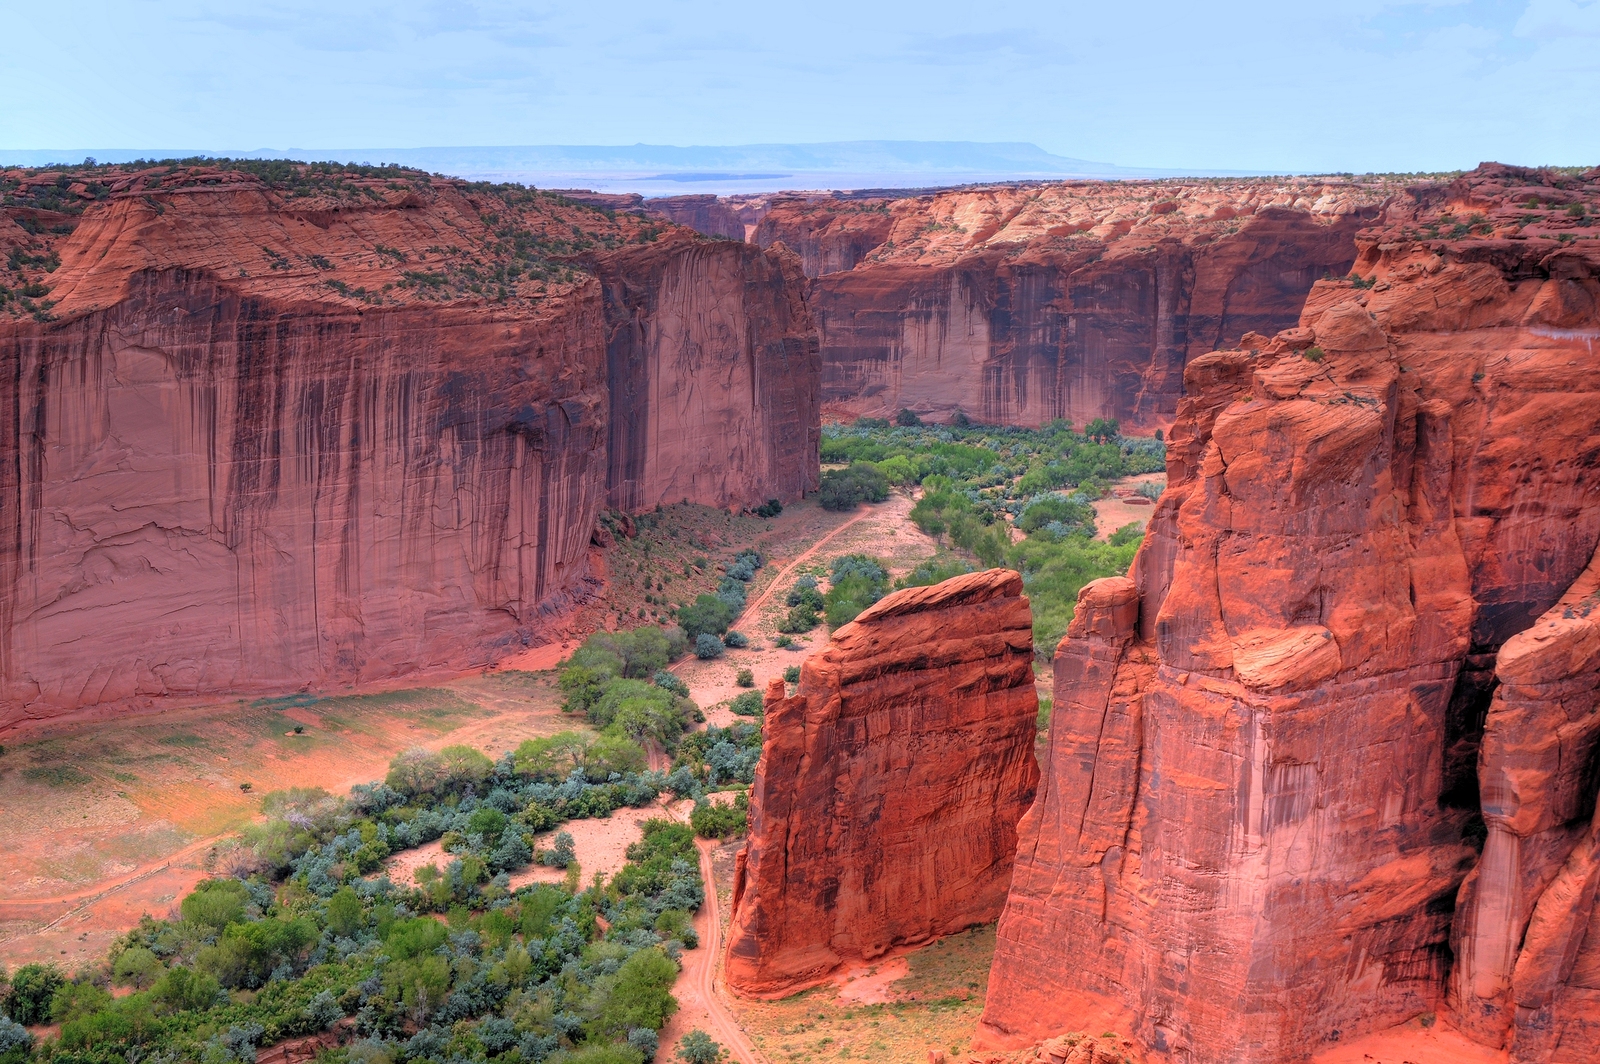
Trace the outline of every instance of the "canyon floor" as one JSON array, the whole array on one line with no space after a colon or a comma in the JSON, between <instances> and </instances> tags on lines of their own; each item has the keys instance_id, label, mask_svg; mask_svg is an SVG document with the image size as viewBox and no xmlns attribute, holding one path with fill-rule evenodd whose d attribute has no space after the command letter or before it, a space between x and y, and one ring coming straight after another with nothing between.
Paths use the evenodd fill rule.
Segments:
<instances>
[{"instance_id":1,"label":"canyon floor","mask_svg":"<svg viewBox=\"0 0 1600 1064\"><path fill-rule=\"evenodd\" d=\"M750 668L758 691L828 638L821 627L783 649L774 644L788 589L804 572L824 576L831 560L848 552L873 555L897 578L940 550L909 518L913 499L897 491L887 501L840 514L804 502L768 520L692 506L669 507L603 552L607 590L570 619L571 637L509 659L499 669L369 690L207 703L129 716L77 721L13 738L0 757L0 807L10 812L0 838L0 965L52 960L71 971L102 958L112 941L146 914L166 915L198 880L228 867L229 839L256 816L262 794L291 787L321 787L336 794L383 776L391 758L406 747L466 744L496 755L526 739L585 725L562 712L553 669L580 641L582 630L636 620L650 580L667 583L675 600L711 589L715 579L683 575L684 563L709 550L754 546L768 561L752 581L748 607L734 624L752 643L709 662L688 657L674 666L711 724L729 725L738 671ZM921 1062L935 1049L960 1053L981 1009L994 934L990 926L840 977L836 982L777 1003L733 1000L703 970L721 959L705 949L689 953L678 995L684 1006L663 1033L666 1052L691 1028L719 1029L704 997L718 998L722 1024L735 1016L759 1055L774 1063L840 1057ZM561 826L573 835L583 878L616 871L643 818L688 812L652 807ZM709 848L724 921L736 841ZM392 857L387 870L398 882L441 856L437 843ZM1147 517L1150 510L1107 500L1102 529ZM562 871L535 867L518 879L559 881Z\"/></svg>"}]
</instances>

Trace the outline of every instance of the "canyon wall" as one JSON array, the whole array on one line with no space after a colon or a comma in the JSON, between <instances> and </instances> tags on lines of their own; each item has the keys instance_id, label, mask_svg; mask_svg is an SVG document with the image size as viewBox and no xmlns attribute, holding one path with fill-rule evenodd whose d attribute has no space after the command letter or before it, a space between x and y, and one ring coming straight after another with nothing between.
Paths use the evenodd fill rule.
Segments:
<instances>
[{"instance_id":1,"label":"canyon wall","mask_svg":"<svg viewBox=\"0 0 1600 1064\"><path fill-rule=\"evenodd\" d=\"M610 413L608 490L611 507L634 511L687 499L716 506L747 506L774 497L788 502L816 489L819 475L818 347L803 298L804 282L793 256L740 243L676 240L605 256L599 266L605 304Z\"/></svg>"},{"instance_id":2,"label":"canyon wall","mask_svg":"<svg viewBox=\"0 0 1600 1064\"><path fill-rule=\"evenodd\" d=\"M1016 845L1015 825L1032 798L1039 771L1033 753L1037 708L1031 665L1031 612L1017 572L992 570L891 594L836 631L827 646L804 662L795 695L785 698L783 680L773 680L767 692L763 750L755 775L748 842L737 858L726 966L728 985L745 994L779 995L819 982L846 960L873 959L897 945L920 942L994 919L1003 904Z\"/></svg>"},{"instance_id":3,"label":"canyon wall","mask_svg":"<svg viewBox=\"0 0 1600 1064\"><path fill-rule=\"evenodd\" d=\"M780 243L798 253L813 284L811 300L821 338L824 405L832 417L892 416L903 407L942 421L959 411L978 421L1035 426L1059 417L1081 425L1103 416L1142 432L1169 425L1178 401L1185 362L1255 331L1270 334L1296 323L1310 287L1318 278L1345 276L1355 256L1354 235L1398 189L1379 181L1309 180L1299 181L1068 183L951 190L908 199L800 197L774 199L754 233L762 246Z\"/></svg>"},{"instance_id":4,"label":"canyon wall","mask_svg":"<svg viewBox=\"0 0 1600 1064\"><path fill-rule=\"evenodd\" d=\"M816 481L815 350L801 292L781 256L674 230L655 240L661 222L607 215L525 189L486 190L390 168L341 172L167 168L5 175L0 247L11 269L0 298L0 727L96 705L138 705L163 695L264 692L376 680L430 668L476 666L547 638L554 615L595 589L589 540L607 499L687 499L721 507L797 497ZM612 462L618 420L697 444L663 462ZM649 335L635 353L615 339ZM614 467L634 478L613 485Z\"/></svg>"},{"instance_id":5,"label":"canyon wall","mask_svg":"<svg viewBox=\"0 0 1600 1064\"><path fill-rule=\"evenodd\" d=\"M1592 1060L1600 932L1589 934L1598 880L1594 839L1597 634L1588 618L1597 577L1585 574L1600 538L1600 259L1600 171L1581 177L1487 165L1452 184L1417 187L1389 204L1383 224L1360 233L1353 281L1318 282L1296 328L1191 360L1169 445L1168 486L1130 577L1089 584L1055 662L1056 707L1037 800L1022 823L1013 885L1001 923L981 1035L1008 1045L1105 1024L1132 1034L1153 1058L1201 1064L1290 1062L1434 1011L1520 1062Z\"/></svg>"}]
</instances>

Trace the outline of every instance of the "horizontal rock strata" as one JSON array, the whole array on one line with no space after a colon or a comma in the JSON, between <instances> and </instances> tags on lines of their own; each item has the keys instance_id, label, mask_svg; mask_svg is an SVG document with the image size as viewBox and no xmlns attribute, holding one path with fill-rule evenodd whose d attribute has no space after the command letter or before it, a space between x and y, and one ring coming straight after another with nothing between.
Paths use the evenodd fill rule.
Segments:
<instances>
[{"instance_id":1,"label":"horizontal rock strata","mask_svg":"<svg viewBox=\"0 0 1600 1064\"><path fill-rule=\"evenodd\" d=\"M899 200L815 196L774 198L754 234L763 246L781 243L801 256L807 276L815 278L811 299L821 337L823 402L835 417L892 416L903 407L942 421L959 411L980 422L1035 425L1060 417L1081 425L1102 416L1146 432L1171 424L1186 362L1254 331L1268 335L1295 324L1314 280L1345 275L1355 256L1354 236L1399 188L1383 183L1312 179L1295 183L1267 181L1069 183L948 190Z\"/></svg>"}]
</instances>

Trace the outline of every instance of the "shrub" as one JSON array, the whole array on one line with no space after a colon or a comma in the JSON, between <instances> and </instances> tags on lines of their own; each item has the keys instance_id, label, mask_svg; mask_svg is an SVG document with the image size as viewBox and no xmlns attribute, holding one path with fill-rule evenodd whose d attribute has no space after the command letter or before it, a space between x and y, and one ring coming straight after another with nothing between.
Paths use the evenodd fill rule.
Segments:
<instances>
[{"instance_id":1,"label":"shrub","mask_svg":"<svg viewBox=\"0 0 1600 1064\"><path fill-rule=\"evenodd\" d=\"M49 1016L53 1023L63 1024L86 1017L102 1010L112 1001L111 995L105 990L88 981L65 983L57 989L51 1000Z\"/></svg>"},{"instance_id":2,"label":"shrub","mask_svg":"<svg viewBox=\"0 0 1600 1064\"><path fill-rule=\"evenodd\" d=\"M735 607L713 595L700 594L693 603L678 611L679 624L688 638L696 643L697 654L700 635L720 636L726 632L737 614Z\"/></svg>"},{"instance_id":3,"label":"shrub","mask_svg":"<svg viewBox=\"0 0 1600 1064\"><path fill-rule=\"evenodd\" d=\"M591 781L603 782L613 774L637 773L645 769L647 761L644 751L638 744L620 736L603 734L590 744L584 758L584 773Z\"/></svg>"},{"instance_id":4,"label":"shrub","mask_svg":"<svg viewBox=\"0 0 1600 1064\"><path fill-rule=\"evenodd\" d=\"M136 990L145 990L152 987L166 969L160 959L150 950L142 946L130 946L118 955L112 969L113 981L116 985L130 987Z\"/></svg>"},{"instance_id":5,"label":"shrub","mask_svg":"<svg viewBox=\"0 0 1600 1064\"><path fill-rule=\"evenodd\" d=\"M768 518L776 517L782 513L783 507L780 501L774 498L769 500L764 504L754 508L752 512L759 517Z\"/></svg>"},{"instance_id":6,"label":"shrub","mask_svg":"<svg viewBox=\"0 0 1600 1064\"><path fill-rule=\"evenodd\" d=\"M722 839L742 834L747 830L748 808L748 795L740 791L732 805L712 802L705 799L698 801L691 813L690 822L697 836L710 839Z\"/></svg>"},{"instance_id":7,"label":"shrub","mask_svg":"<svg viewBox=\"0 0 1600 1064\"><path fill-rule=\"evenodd\" d=\"M730 710L735 716L758 717L764 713L764 697L760 692L748 691L737 696L730 704Z\"/></svg>"},{"instance_id":8,"label":"shrub","mask_svg":"<svg viewBox=\"0 0 1600 1064\"><path fill-rule=\"evenodd\" d=\"M1090 503L1079 496L1048 495L1035 500L1025 508L1016 523L1020 530L1030 535L1042 531L1046 531L1057 536L1065 534L1083 534L1092 536L1094 531L1094 509Z\"/></svg>"},{"instance_id":9,"label":"shrub","mask_svg":"<svg viewBox=\"0 0 1600 1064\"><path fill-rule=\"evenodd\" d=\"M1320 346L1312 346L1305 349L1302 354L1305 359L1314 363L1319 363L1325 358L1325 353Z\"/></svg>"},{"instance_id":10,"label":"shrub","mask_svg":"<svg viewBox=\"0 0 1600 1064\"><path fill-rule=\"evenodd\" d=\"M853 620L864 610L883 596L887 582L887 573L879 562L865 555L851 554L835 559L831 566L832 582L829 590L824 597L826 619L830 627L838 627Z\"/></svg>"},{"instance_id":11,"label":"shrub","mask_svg":"<svg viewBox=\"0 0 1600 1064\"><path fill-rule=\"evenodd\" d=\"M593 736L574 731L563 731L552 736L524 741L513 754L515 770L534 779L556 782L566 779L573 771L581 769L586 759Z\"/></svg>"},{"instance_id":12,"label":"shrub","mask_svg":"<svg viewBox=\"0 0 1600 1064\"><path fill-rule=\"evenodd\" d=\"M674 674L663 669L655 672L651 681L657 686L669 691L681 697L687 697L689 693L688 685Z\"/></svg>"},{"instance_id":13,"label":"shrub","mask_svg":"<svg viewBox=\"0 0 1600 1064\"><path fill-rule=\"evenodd\" d=\"M837 512L853 510L862 501L880 502L888 497L889 485L888 479L873 463L855 462L843 470L829 470L822 475L818 496L819 503L825 509Z\"/></svg>"},{"instance_id":14,"label":"shrub","mask_svg":"<svg viewBox=\"0 0 1600 1064\"><path fill-rule=\"evenodd\" d=\"M1133 522L1121 527L1109 537L1109 543L1115 547L1139 544L1143 540L1144 529L1138 522Z\"/></svg>"},{"instance_id":15,"label":"shrub","mask_svg":"<svg viewBox=\"0 0 1600 1064\"><path fill-rule=\"evenodd\" d=\"M32 1036L22 1025L0 1014L0 1059L18 1050L25 1051L30 1050L32 1043Z\"/></svg>"},{"instance_id":16,"label":"shrub","mask_svg":"<svg viewBox=\"0 0 1600 1064\"><path fill-rule=\"evenodd\" d=\"M783 675L785 682L793 684L799 682L800 678L800 666L794 665L786 668Z\"/></svg>"},{"instance_id":17,"label":"shrub","mask_svg":"<svg viewBox=\"0 0 1600 1064\"><path fill-rule=\"evenodd\" d=\"M685 1064L718 1064L727 1059L727 1051L702 1030L697 1028L690 1031L679 1041L676 1053L677 1059Z\"/></svg>"},{"instance_id":18,"label":"shrub","mask_svg":"<svg viewBox=\"0 0 1600 1064\"><path fill-rule=\"evenodd\" d=\"M714 635L704 632L697 636L695 644L695 654L697 658L704 660L719 658L725 651L725 646L721 640Z\"/></svg>"},{"instance_id":19,"label":"shrub","mask_svg":"<svg viewBox=\"0 0 1600 1064\"><path fill-rule=\"evenodd\" d=\"M615 981L596 1021L591 1024L591 1033L605 1037L623 1034L631 1028L659 1029L678 1006L669 990L679 974L678 965L656 946L637 951L625 960L616 974Z\"/></svg>"},{"instance_id":20,"label":"shrub","mask_svg":"<svg viewBox=\"0 0 1600 1064\"><path fill-rule=\"evenodd\" d=\"M914 412L906 408L902 408L897 414L894 420L895 424L902 427L914 427L923 425L922 419Z\"/></svg>"},{"instance_id":21,"label":"shrub","mask_svg":"<svg viewBox=\"0 0 1600 1064\"><path fill-rule=\"evenodd\" d=\"M248 891L242 882L234 879L212 879L200 882L180 904L180 912L184 920L217 930L244 919L245 908L250 899Z\"/></svg>"},{"instance_id":22,"label":"shrub","mask_svg":"<svg viewBox=\"0 0 1600 1064\"><path fill-rule=\"evenodd\" d=\"M1091 438L1117 438L1120 434L1120 427L1118 419L1104 419L1096 418L1089 422L1084 431L1085 436Z\"/></svg>"},{"instance_id":23,"label":"shrub","mask_svg":"<svg viewBox=\"0 0 1600 1064\"><path fill-rule=\"evenodd\" d=\"M820 622L819 608L806 604L791 608L783 619L779 622L778 629L780 633L791 634L798 634L810 631ZM778 645L787 646L787 642Z\"/></svg>"},{"instance_id":24,"label":"shrub","mask_svg":"<svg viewBox=\"0 0 1600 1064\"><path fill-rule=\"evenodd\" d=\"M730 629L723 637L723 641L726 646L732 648L746 648L749 644L749 639L742 633L736 630Z\"/></svg>"},{"instance_id":25,"label":"shrub","mask_svg":"<svg viewBox=\"0 0 1600 1064\"><path fill-rule=\"evenodd\" d=\"M753 671L748 668L741 668L736 672L735 682L737 686L749 688L754 686L754 680Z\"/></svg>"},{"instance_id":26,"label":"shrub","mask_svg":"<svg viewBox=\"0 0 1600 1064\"><path fill-rule=\"evenodd\" d=\"M814 575L807 573L798 578L786 596L786 606L795 606L814 599L816 605L820 608L821 596L817 579Z\"/></svg>"},{"instance_id":27,"label":"shrub","mask_svg":"<svg viewBox=\"0 0 1600 1064\"><path fill-rule=\"evenodd\" d=\"M895 582L896 589L934 585L956 576L970 573L974 570L969 564L956 558L932 558L921 563L909 573Z\"/></svg>"},{"instance_id":28,"label":"shrub","mask_svg":"<svg viewBox=\"0 0 1600 1064\"><path fill-rule=\"evenodd\" d=\"M544 851L538 855L541 864L553 867L565 867L571 864L575 859L575 846L573 838L568 832L563 831L557 833L553 840L552 850Z\"/></svg>"}]
</instances>

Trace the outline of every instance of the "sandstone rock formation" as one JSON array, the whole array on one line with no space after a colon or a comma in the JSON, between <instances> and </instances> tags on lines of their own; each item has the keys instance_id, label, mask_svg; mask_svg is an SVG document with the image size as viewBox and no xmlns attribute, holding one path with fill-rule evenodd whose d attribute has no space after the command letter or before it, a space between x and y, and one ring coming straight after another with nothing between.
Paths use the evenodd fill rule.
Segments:
<instances>
[{"instance_id":1,"label":"sandstone rock formation","mask_svg":"<svg viewBox=\"0 0 1600 1064\"><path fill-rule=\"evenodd\" d=\"M1253 331L1270 334L1295 323L1314 280L1345 275L1355 255L1353 236L1398 189L1381 182L1310 179L1299 181L1058 183L949 190L912 198L792 197L775 200L755 231L763 247L780 242L800 255L813 284L812 305L822 337L824 404L837 417L891 416L903 407L941 420L960 410L977 421L1032 425L1063 417L1081 425L1097 417L1117 417L1128 427L1146 430L1169 425L1179 397L1185 362Z\"/></svg>"},{"instance_id":2,"label":"sandstone rock formation","mask_svg":"<svg viewBox=\"0 0 1600 1064\"><path fill-rule=\"evenodd\" d=\"M1586 571L1600 537L1600 232L1588 226L1600 204L1600 179L1488 166L1451 184L1419 187L1389 205L1384 224L1360 234L1355 282L1319 282L1297 328L1191 360L1169 448L1169 485L1130 577L1089 584L1055 662L1056 706L1038 798L1024 821L984 1015L983 1036L1004 1045L1107 1024L1132 1035L1156 1058L1199 1064L1287 1062L1431 1011L1523 1062L1594 1059L1600 932L1593 933L1597 639L1588 614L1599 577Z\"/></svg>"},{"instance_id":3,"label":"sandstone rock formation","mask_svg":"<svg viewBox=\"0 0 1600 1064\"><path fill-rule=\"evenodd\" d=\"M1031 613L1016 572L992 570L893 593L835 632L831 643L804 663L796 695L785 698L781 679L767 688L764 748L755 776L749 841L737 860L726 968L728 985L747 994L782 994L817 982L846 960L876 958L898 944L919 942L995 918L1005 897L1016 840L1015 824L1032 799L1039 771L1032 752L1037 711L1031 667Z\"/></svg>"},{"instance_id":4,"label":"sandstone rock formation","mask_svg":"<svg viewBox=\"0 0 1600 1064\"><path fill-rule=\"evenodd\" d=\"M644 249L609 254L598 265L605 299L610 415L608 495L612 507L633 512L684 499L720 506L757 504L768 498L795 499L818 487L820 432L817 343L803 298L804 281L794 256L738 243L668 240Z\"/></svg>"},{"instance_id":5,"label":"sandstone rock formation","mask_svg":"<svg viewBox=\"0 0 1600 1064\"><path fill-rule=\"evenodd\" d=\"M523 188L486 189L391 168L340 172L260 163L253 168L102 168L71 174L6 172L0 247L9 267L0 311L0 726L81 707L174 694L269 691L384 678L423 668L476 666L538 639L549 616L590 590L589 542L600 507L686 498L718 507L794 498L816 482L815 347L793 266L741 244L709 242L644 218L606 214ZM617 421L693 445L642 463L608 456Z\"/></svg>"}]
</instances>

